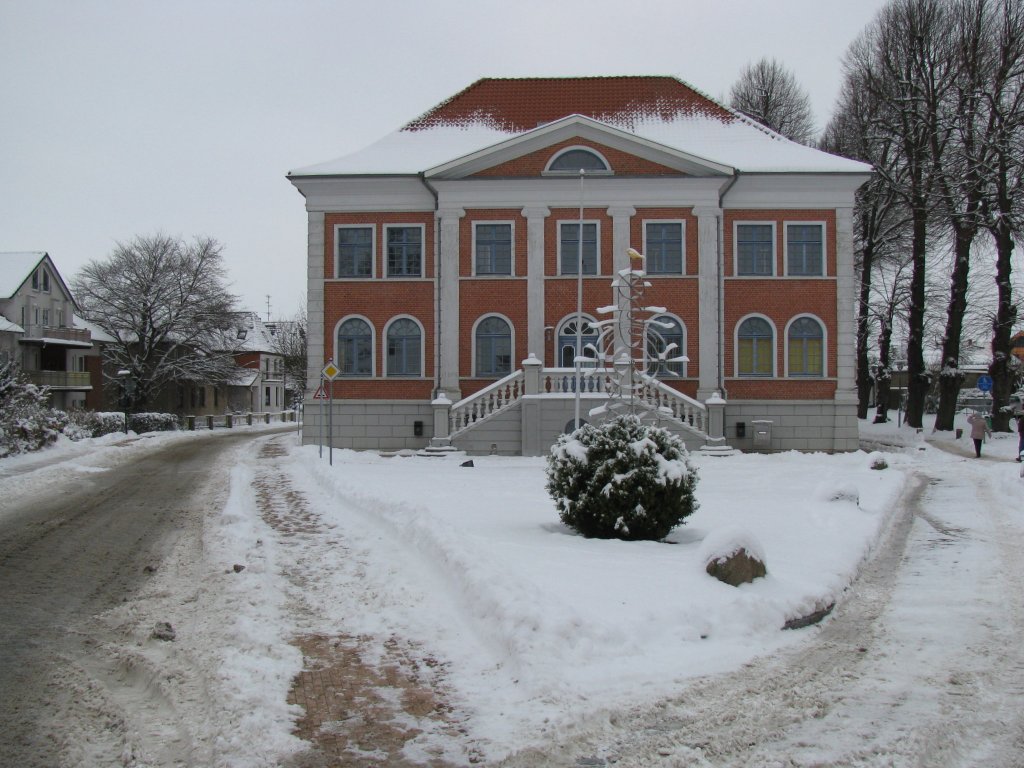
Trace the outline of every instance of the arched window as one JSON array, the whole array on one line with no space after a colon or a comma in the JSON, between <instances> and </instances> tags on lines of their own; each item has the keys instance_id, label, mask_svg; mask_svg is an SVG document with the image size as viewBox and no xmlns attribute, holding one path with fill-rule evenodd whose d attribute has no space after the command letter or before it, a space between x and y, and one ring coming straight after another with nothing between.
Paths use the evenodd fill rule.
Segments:
<instances>
[{"instance_id":1,"label":"arched window","mask_svg":"<svg viewBox=\"0 0 1024 768\"><path fill-rule=\"evenodd\" d=\"M489 316L480 321L476 328L475 335L476 368L475 375L479 377L500 377L511 373L512 351L512 337L510 325L502 318L495 316Z\"/></svg>"},{"instance_id":2,"label":"arched window","mask_svg":"<svg viewBox=\"0 0 1024 768\"><path fill-rule=\"evenodd\" d=\"M386 376L422 376L422 335L420 327L416 322L408 318L399 318L389 325L386 336L387 347L386 370Z\"/></svg>"},{"instance_id":3,"label":"arched window","mask_svg":"<svg viewBox=\"0 0 1024 768\"><path fill-rule=\"evenodd\" d=\"M342 323L339 327L336 354L336 363L343 376L371 376L373 371L373 352L372 329L366 321L358 318L350 318Z\"/></svg>"},{"instance_id":4,"label":"arched window","mask_svg":"<svg viewBox=\"0 0 1024 768\"><path fill-rule=\"evenodd\" d=\"M774 347L773 328L764 318L752 317L742 321L738 331L738 376L772 376L774 368L773 361Z\"/></svg>"},{"instance_id":5,"label":"arched window","mask_svg":"<svg viewBox=\"0 0 1024 768\"><path fill-rule=\"evenodd\" d=\"M672 361L673 358L685 356L685 336L683 326L679 320L669 315L661 315L652 319L647 328L647 343L646 347L648 360L647 371L649 375L659 376L686 375L685 361Z\"/></svg>"},{"instance_id":6,"label":"arched window","mask_svg":"<svg viewBox=\"0 0 1024 768\"><path fill-rule=\"evenodd\" d=\"M577 351L577 323L574 317L565 321L559 329L557 341L557 366L564 368L574 368ZM580 341L580 355L596 359L595 351L587 345L595 347L598 341L598 331L592 324L590 319L584 317Z\"/></svg>"},{"instance_id":7,"label":"arched window","mask_svg":"<svg viewBox=\"0 0 1024 768\"><path fill-rule=\"evenodd\" d=\"M788 375L793 376L819 377L824 375L824 332L820 323L809 317L802 317L795 320L790 324L788 332Z\"/></svg>"},{"instance_id":8,"label":"arched window","mask_svg":"<svg viewBox=\"0 0 1024 768\"><path fill-rule=\"evenodd\" d=\"M603 172L607 173L610 169L604 159L593 151L583 148L574 148L563 152L555 157L551 162L547 170L554 172L577 173L581 170L588 172Z\"/></svg>"}]
</instances>

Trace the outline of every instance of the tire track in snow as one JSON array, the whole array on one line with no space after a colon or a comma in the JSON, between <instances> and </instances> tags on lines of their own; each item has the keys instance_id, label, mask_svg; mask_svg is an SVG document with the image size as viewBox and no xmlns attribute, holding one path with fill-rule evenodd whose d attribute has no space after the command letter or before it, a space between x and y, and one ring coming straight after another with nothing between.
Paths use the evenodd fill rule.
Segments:
<instances>
[{"instance_id":1,"label":"tire track in snow","mask_svg":"<svg viewBox=\"0 0 1024 768\"><path fill-rule=\"evenodd\" d=\"M825 625L812 629L809 644L780 655L759 659L732 673L694 681L674 697L652 707L612 713L564 743L527 750L502 761L501 766L716 766L975 766L1021 767L1024 757L1024 726L1019 705L1024 689L1024 613L1019 595L1024 594L1024 531L989 487L991 474L965 468L965 472L913 477L874 555Z\"/></svg>"}]
</instances>

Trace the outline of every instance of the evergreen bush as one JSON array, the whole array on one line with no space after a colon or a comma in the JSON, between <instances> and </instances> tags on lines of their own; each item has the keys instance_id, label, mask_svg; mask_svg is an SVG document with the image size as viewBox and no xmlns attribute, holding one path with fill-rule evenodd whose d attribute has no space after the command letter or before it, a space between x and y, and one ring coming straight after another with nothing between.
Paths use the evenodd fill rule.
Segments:
<instances>
[{"instance_id":1,"label":"evergreen bush","mask_svg":"<svg viewBox=\"0 0 1024 768\"><path fill-rule=\"evenodd\" d=\"M0 362L0 457L40 449L56 441L63 425L58 413L48 407L49 388L34 385L14 361Z\"/></svg>"},{"instance_id":2,"label":"evergreen bush","mask_svg":"<svg viewBox=\"0 0 1024 768\"><path fill-rule=\"evenodd\" d=\"M133 413L128 415L128 423L129 429L138 433L162 431L175 431L179 429L179 421L176 414L151 412Z\"/></svg>"},{"instance_id":3,"label":"evergreen bush","mask_svg":"<svg viewBox=\"0 0 1024 768\"><path fill-rule=\"evenodd\" d=\"M643 424L636 416L626 414L598 426L587 424L569 434L562 435L553 447L547 463L547 490L554 499L561 521L586 537L632 540L661 540L698 508L695 492L698 476L691 464L683 441L663 428Z\"/></svg>"}]
</instances>

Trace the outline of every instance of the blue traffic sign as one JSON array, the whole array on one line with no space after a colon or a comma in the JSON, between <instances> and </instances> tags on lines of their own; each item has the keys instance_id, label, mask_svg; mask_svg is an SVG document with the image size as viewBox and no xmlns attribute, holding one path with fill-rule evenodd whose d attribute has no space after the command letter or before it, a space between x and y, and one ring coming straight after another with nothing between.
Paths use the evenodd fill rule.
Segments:
<instances>
[{"instance_id":1,"label":"blue traffic sign","mask_svg":"<svg viewBox=\"0 0 1024 768\"><path fill-rule=\"evenodd\" d=\"M982 391L986 392L991 391L993 384L993 379L987 375L983 375L978 378L977 384L977 388Z\"/></svg>"}]
</instances>

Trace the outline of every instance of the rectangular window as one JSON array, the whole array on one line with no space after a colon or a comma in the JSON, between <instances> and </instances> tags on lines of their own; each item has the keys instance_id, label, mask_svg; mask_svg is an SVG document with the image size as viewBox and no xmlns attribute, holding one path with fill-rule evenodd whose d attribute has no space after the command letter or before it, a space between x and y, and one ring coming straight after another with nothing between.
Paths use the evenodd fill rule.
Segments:
<instances>
[{"instance_id":1,"label":"rectangular window","mask_svg":"<svg viewBox=\"0 0 1024 768\"><path fill-rule=\"evenodd\" d=\"M771 276L774 272L774 227L770 224L737 224L736 233L737 275Z\"/></svg>"},{"instance_id":2,"label":"rectangular window","mask_svg":"<svg viewBox=\"0 0 1024 768\"><path fill-rule=\"evenodd\" d=\"M44 268L42 271L42 290L45 292L50 292L50 277L48 272Z\"/></svg>"},{"instance_id":3,"label":"rectangular window","mask_svg":"<svg viewBox=\"0 0 1024 768\"><path fill-rule=\"evenodd\" d=\"M559 234L560 273L564 275L578 275L578 267L580 260L580 227L579 223L560 222ZM598 275L598 245L597 224L593 222L583 222L582 260L582 274Z\"/></svg>"},{"instance_id":4,"label":"rectangular window","mask_svg":"<svg viewBox=\"0 0 1024 768\"><path fill-rule=\"evenodd\" d=\"M786 232L787 274L802 276L823 276L823 226L819 224L787 224Z\"/></svg>"},{"instance_id":5,"label":"rectangular window","mask_svg":"<svg viewBox=\"0 0 1024 768\"><path fill-rule=\"evenodd\" d=\"M388 226L386 230L387 258L387 271L388 277L422 277L423 247L423 228L418 226Z\"/></svg>"},{"instance_id":6,"label":"rectangular window","mask_svg":"<svg viewBox=\"0 0 1024 768\"><path fill-rule=\"evenodd\" d=\"M42 309L42 325L45 327L49 327L49 309Z\"/></svg>"},{"instance_id":7,"label":"rectangular window","mask_svg":"<svg viewBox=\"0 0 1024 768\"><path fill-rule=\"evenodd\" d=\"M336 232L337 251L336 278L370 278L373 274L373 227L337 227Z\"/></svg>"},{"instance_id":8,"label":"rectangular window","mask_svg":"<svg viewBox=\"0 0 1024 768\"><path fill-rule=\"evenodd\" d=\"M264 406L271 406L271 387L265 387L265 397Z\"/></svg>"},{"instance_id":9,"label":"rectangular window","mask_svg":"<svg viewBox=\"0 0 1024 768\"><path fill-rule=\"evenodd\" d=\"M474 253L475 275L512 275L512 225L508 223L489 223L487 224L476 224L474 230Z\"/></svg>"},{"instance_id":10,"label":"rectangular window","mask_svg":"<svg viewBox=\"0 0 1024 768\"><path fill-rule=\"evenodd\" d=\"M772 376L772 347L770 339L758 338L740 338L738 347L739 359L739 376Z\"/></svg>"},{"instance_id":11,"label":"rectangular window","mask_svg":"<svg viewBox=\"0 0 1024 768\"><path fill-rule=\"evenodd\" d=\"M33 272L31 285L33 290L39 290L40 285L39 270Z\"/></svg>"},{"instance_id":12,"label":"rectangular window","mask_svg":"<svg viewBox=\"0 0 1024 768\"><path fill-rule=\"evenodd\" d=\"M646 272L651 275L670 274L678 275L683 273L683 222L646 222L644 233L644 254L646 258Z\"/></svg>"}]
</instances>

